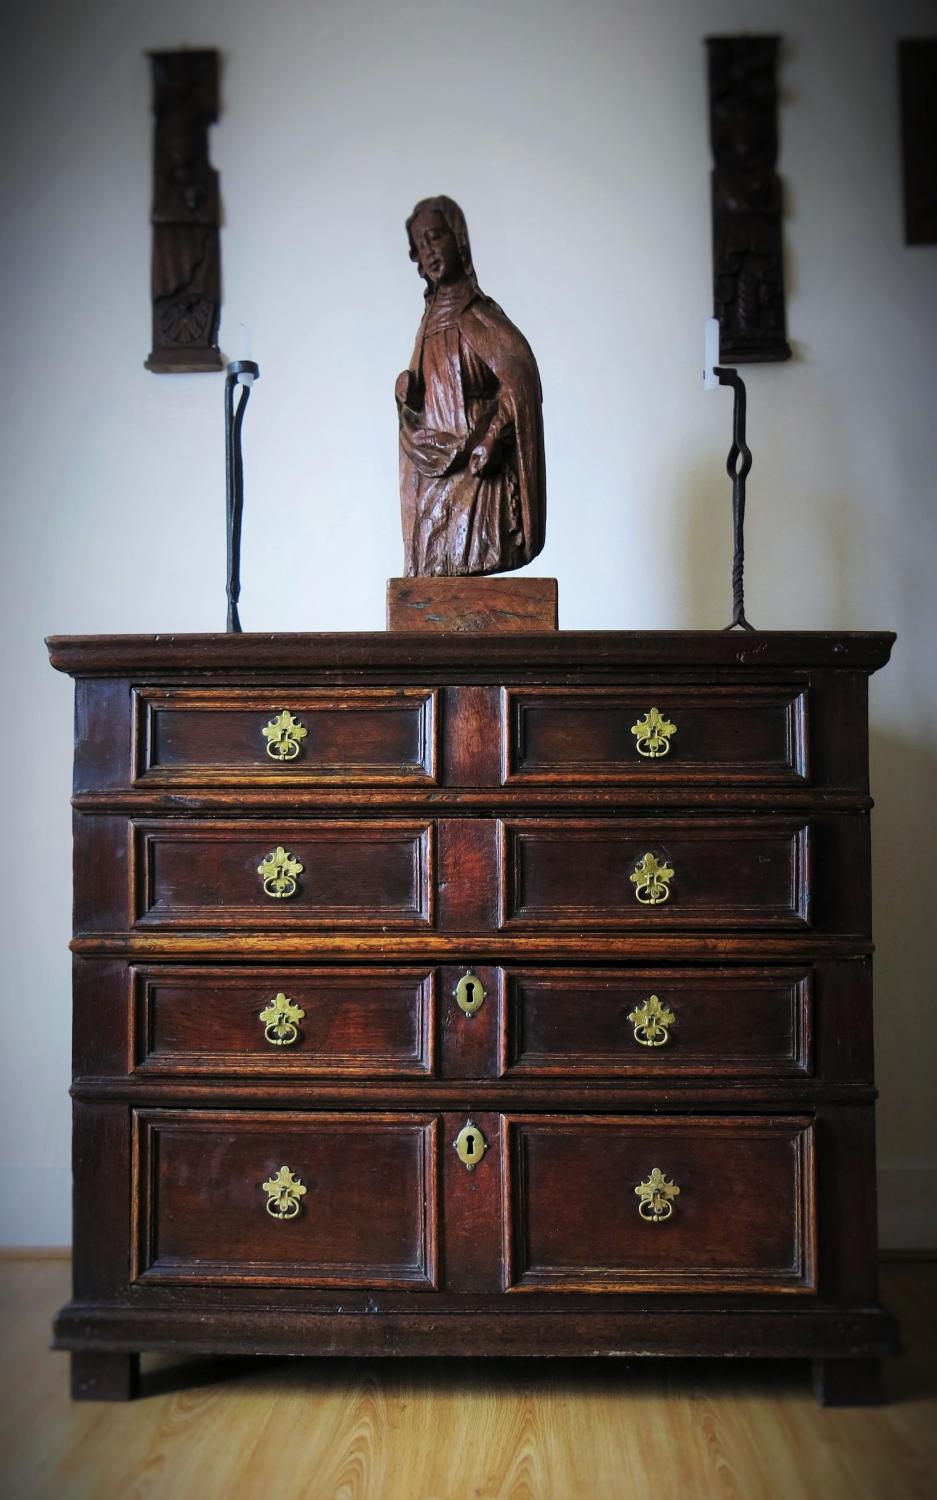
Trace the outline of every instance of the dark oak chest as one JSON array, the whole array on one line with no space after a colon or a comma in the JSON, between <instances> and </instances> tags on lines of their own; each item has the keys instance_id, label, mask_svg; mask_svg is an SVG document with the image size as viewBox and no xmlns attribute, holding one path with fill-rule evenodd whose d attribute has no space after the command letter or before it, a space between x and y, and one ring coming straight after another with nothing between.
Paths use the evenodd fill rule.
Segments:
<instances>
[{"instance_id":1,"label":"dark oak chest","mask_svg":"<svg viewBox=\"0 0 937 1500\"><path fill-rule=\"evenodd\" d=\"M361 635L52 638L52 663L76 678L74 1018L75 1299L57 1316L56 1346L72 1351L74 1395L112 1398L132 1393L139 1353L154 1350L297 1354L655 1354L811 1357L825 1400L870 1399L879 1356L895 1349L895 1325L877 1302L872 1060L867 681L891 650L888 634L591 633L500 637Z\"/></svg>"}]
</instances>

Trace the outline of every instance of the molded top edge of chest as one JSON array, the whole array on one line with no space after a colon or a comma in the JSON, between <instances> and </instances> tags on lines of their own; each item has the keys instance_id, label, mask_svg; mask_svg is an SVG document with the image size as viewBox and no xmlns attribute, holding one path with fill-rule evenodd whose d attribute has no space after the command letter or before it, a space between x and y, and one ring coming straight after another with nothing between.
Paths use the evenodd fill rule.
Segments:
<instances>
[{"instance_id":1,"label":"molded top edge of chest","mask_svg":"<svg viewBox=\"0 0 937 1500\"><path fill-rule=\"evenodd\" d=\"M304 681L347 680L361 676L404 681L431 673L443 680L499 680L506 673L574 673L600 680L611 675L688 670L719 673L828 669L873 672L887 663L895 637L891 632L795 632L674 631L569 631L502 635L369 632L252 634L52 635L46 641L53 667L76 676L142 676L150 680L199 678L206 674L237 681L254 674L282 680L294 674Z\"/></svg>"}]
</instances>

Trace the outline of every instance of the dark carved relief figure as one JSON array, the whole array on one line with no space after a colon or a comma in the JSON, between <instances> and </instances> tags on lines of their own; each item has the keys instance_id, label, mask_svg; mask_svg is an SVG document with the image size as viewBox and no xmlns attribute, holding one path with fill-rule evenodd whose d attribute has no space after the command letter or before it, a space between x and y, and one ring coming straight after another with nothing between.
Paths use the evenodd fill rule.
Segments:
<instances>
[{"instance_id":1,"label":"dark carved relief figure","mask_svg":"<svg viewBox=\"0 0 937 1500\"><path fill-rule=\"evenodd\" d=\"M478 575L513 570L529 562L543 547L545 519L545 482L540 380L528 342L495 302L478 290L464 214L450 198L436 197L419 202L407 222L410 253L426 283L426 306L409 368L398 377L396 391L399 419L401 505L406 575Z\"/></svg>"},{"instance_id":2,"label":"dark carved relief figure","mask_svg":"<svg viewBox=\"0 0 937 1500\"><path fill-rule=\"evenodd\" d=\"M937 245L937 38L899 41L905 220L905 240L908 245Z\"/></svg>"},{"instance_id":3,"label":"dark carved relief figure","mask_svg":"<svg viewBox=\"0 0 937 1500\"><path fill-rule=\"evenodd\" d=\"M218 54L214 50L151 54L154 90L155 127L152 266L153 351L146 363L149 370L168 372L221 369L221 357L217 347L221 300L218 175L208 161L207 131L217 118Z\"/></svg>"},{"instance_id":4,"label":"dark carved relief figure","mask_svg":"<svg viewBox=\"0 0 937 1500\"><path fill-rule=\"evenodd\" d=\"M735 37L708 39L711 143L715 166L712 175L714 310L720 324L721 360L728 362L785 360L791 355L786 339L781 216L781 184L775 168L778 150L776 71L778 37Z\"/></svg>"}]
</instances>

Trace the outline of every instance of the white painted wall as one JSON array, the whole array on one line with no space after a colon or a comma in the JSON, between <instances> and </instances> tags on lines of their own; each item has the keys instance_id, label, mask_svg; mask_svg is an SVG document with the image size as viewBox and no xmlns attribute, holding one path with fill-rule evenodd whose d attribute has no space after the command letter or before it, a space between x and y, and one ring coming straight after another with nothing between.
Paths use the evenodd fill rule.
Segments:
<instances>
[{"instance_id":1,"label":"white painted wall","mask_svg":"<svg viewBox=\"0 0 937 1500\"><path fill-rule=\"evenodd\" d=\"M62 1243L68 1238L70 823L71 689L45 665L44 633L205 631L224 627L222 377L147 374L150 126L144 49L213 44L224 50L224 114L212 141L225 204L223 257L228 323L247 322L263 373L247 415L243 617L246 630L380 629L385 578L400 571L393 381L408 355L420 308L420 285L406 253L402 220L418 196L446 191L466 208L481 282L531 339L543 377L550 510L547 545L535 571L559 576L562 625L587 628L719 627L727 619L730 534L725 464L731 398L701 391L701 327L710 302L708 163L703 36L746 29L784 34L782 142L792 363L748 370L751 442L748 611L762 628L894 628L900 635L893 662L872 684L878 1051L884 1242L937 1245L937 1106L931 908L935 892L937 729L935 546L937 249L902 245L895 40L937 32L934 3L827 0L541 0L162 0L34 0L6 24L0 93L6 146L0 158L3 500L3 785L11 794L2 827L3 1072L0 1243Z\"/></svg>"}]
</instances>

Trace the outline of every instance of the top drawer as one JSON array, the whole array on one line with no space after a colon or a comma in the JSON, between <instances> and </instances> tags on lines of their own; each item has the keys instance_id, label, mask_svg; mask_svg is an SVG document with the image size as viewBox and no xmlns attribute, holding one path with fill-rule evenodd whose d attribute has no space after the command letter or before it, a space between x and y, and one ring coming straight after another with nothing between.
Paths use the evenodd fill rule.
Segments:
<instances>
[{"instance_id":1,"label":"top drawer","mask_svg":"<svg viewBox=\"0 0 937 1500\"><path fill-rule=\"evenodd\" d=\"M405 688L395 689L210 691L211 690L143 688L134 689L134 786L218 786L433 785L437 782L439 716L436 690Z\"/></svg>"},{"instance_id":2,"label":"top drawer","mask_svg":"<svg viewBox=\"0 0 937 1500\"><path fill-rule=\"evenodd\" d=\"M744 687L643 686L608 689L546 688L506 688L503 695L503 780L506 785L566 783L644 783L650 785L672 782L804 783L808 778L807 693L801 685Z\"/></svg>"}]
</instances>

